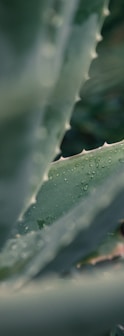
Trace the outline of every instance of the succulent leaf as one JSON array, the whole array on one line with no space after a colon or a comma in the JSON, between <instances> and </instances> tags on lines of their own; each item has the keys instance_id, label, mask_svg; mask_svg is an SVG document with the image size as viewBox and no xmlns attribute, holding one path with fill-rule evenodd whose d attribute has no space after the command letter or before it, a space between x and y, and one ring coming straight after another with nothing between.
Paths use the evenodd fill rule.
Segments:
<instances>
[{"instance_id":1,"label":"succulent leaf","mask_svg":"<svg viewBox=\"0 0 124 336\"><path fill-rule=\"evenodd\" d=\"M94 190L86 199L81 202L72 210L53 224L48 232L47 238L48 244L47 248L43 250L35 260L35 271L39 269L39 274L40 276L51 273L58 273L63 274L67 272L81 260L86 257L95 250L98 246L107 236L110 233L118 228L120 219L123 219L124 215L123 203L124 201L124 173L119 171L107 180L98 188L96 194ZM120 176L117 178L118 173ZM42 266L40 271L40 265ZM31 264L29 268L30 270Z\"/></svg>"},{"instance_id":2,"label":"succulent leaf","mask_svg":"<svg viewBox=\"0 0 124 336\"><path fill-rule=\"evenodd\" d=\"M72 336L79 336L82 334L88 336L102 336L109 335L109 331L114 328L116 324L124 324L124 294L123 290L124 276L124 270L122 269L117 272L113 271L104 274L97 273L91 277L86 276L82 277L82 276L71 279L61 280L53 277L44 281L37 283L31 283L28 287L21 289L20 293L13 294L13 290L8 290L1 288L0 313L1 318L0 329L0 333L8 336L8 333L15 334L18 329L18 335L27 334L35 336L37 330L37 335L40 336L41 334L51 336L51 331L55 336L59 335Z\"/></svg>"},{"instance_id":3,"label":"succulent leaf","mask_svg":"<svg viewBox=\"0 0 124 336\"><path fill-rule=\"evenodd\" d=\"M69 209L65 215L59 217L51 226L45 225L41 231L32 231L21 237L17 232L17 236L8 242L0 256L1 275L5 266L7 276L21 271L24 276L24 281L33 277L39 273L42 275L48 272L57 272L62 273L69 270L81 260L87 257L91 253L97 249L99 244L107 237L107 235L117 229L119 225L119 221L123 216L123 168L123 142L118 144L104 147L104 148L82 155L77 156L75 159L63 160L63 164L69 163L78 160L82 162L84 158L92 153L94 158L91 155L91 161L94 162L97 154L101 152L105 152L105 156L109 157L111 150L111 157L113 155L112 170L106 166L106 174L103 173L101 185L94 188L92 187L89 193L84 192L85 198L82 195L82 200ZM106 176L110 174L109 170L114 173L113 177L109 176L109 180ZM52 165L52 167L61 165L61 162ZM24 232L28 231L28 227L24 227ZM58 197L62 203L62 195ZM37 212L34 211L37 221ZM30 215L28 225L29 226L31 219ZM18 272L16 268L16 263L18 266ZM14 253L14 249L19 252ZM118 148L118 152L114 150ZM101 173L101 165L99 170ZM114 161L114 154L116 158ZM101 180L101 174L99 176ZM87 172L87 167L85 172Z\"/></svg>"},{"instance_id":4,"label":"succulent leaf","mask_svg":"<svg viewBox=\"0 0 124 336\"><path fill-rule=\"evenodd\" d=\"M123 164L124 160L124 141L120 141L122 142L110 145L105 144L104 146L94 150L88 151L84 151L80 154L66 159L61 159L56 162L51 164L50 170L48 174L48 180L44 183L39 192L36 199L36 203L30 207L25 214L22 221L18 222L17 226L18 233L23 234L29 232L33 230L37 230L45 225L49 225L72 209L82 200L86 198L89 193L91 189L95 188L97 190L98 185L102 183L105 179L107 177L118 170Z\"/></svg>"},{"instance_id":5,"label":"succulent leaf","mask_svg":"<svg viewBox=\"0 0 124 336\"><path fill-rule=\"evenodd\" d=\"M110 87L115 87L119 83L123 84L123 77L122 60L118 69L112 69L103 75L104 66L107 70L105 56L109 54L100 47L100 61L94 61L91 68L92 80L88 81L83 90L79 91L83 83L89 79L89 70L91 62L98 56L95 50L98 42L102 39L100 32L104 19L109 15L108 0L27 0L27 2L17 0L0 0L0 145L0 249L0 304L0 333L5 336L9 334L51 335L51 330L54 335L66 336L112 336L124 334L124 302L123 298L124 264L124 245L122 236L124 233L124 141L109 146L106 142L103 147L90 151L85 150L80 154L74 157L66 159L62 158L57 162L51 163L55 156L60 154L59 146L66 130L70 129L70 118L75 102L82 94L89 111L94 99L92 115L99 111L101 101L96 101L98 92L103 92ZM79 114L71 119L71 125L77 123L79 129L94 132L100 135L99 123L89 123L85 110L84 116L85 122L80 123L80 113L82 104L78 103ZM123 42L121 48L111 49L115 54L115 62L123 53ZM102 76L102 82L99 81L99 70L103 63ZM109 123L112 112L111 106L109 116L105 115ZM102 139L107 137L102 124L103 132ZM117 141L123 139L121 135L117 135ZM92 93L87 103L88 92ZM114 5L117 11L117 3L113 0ZM112 26L110 18L108 25ZM104 143L99 139L98 144ZM115 124L110 125L115 129ZM123 5L121 0L119 4Z\"/></svg>"},{"instance_id":6,"label":"succulent leaf","mask_svg":"<svg viewBox=\"0 0 124 336\"><path fill-rule=\"evenodd\" d=\"M76 94L80 87L82 80L85 81L90 64L94 56L94 49L98 41L96 35L100 29L105 14L103 10L105 0L94 0L92 4L81 1L58 1L57 3L51 0L43 1L39 0L35 1L34 0L20 3L13 0L10 2L1 0L0 5L0 30L1 34L0 41L1 45L0 66L1 71L0 76L0 127L5 124L4 145L0 147L0 153L2 157L3 146L5 146L7 156L9 157L9 152L14 152L15 157L9 158L6 170L13 164L19 167L16 171L16 177L9 176L9 185L5 175L0 176L2 185L0 199L3 206L1 217L1 233L0 246L2 247L18 215L22 216L28 205L35 202L36 195L49 168L49 164L54 157L65 131L65 126L70 118L72 109ZM29 147L26 156L22 153L22 160L17 160L19 150L23 151L23 145L16 146L16 141L21 143L26 125L29 129L27 135L27 143L29 140L32 131L32 142ZM12 130L15 123L20 121L21 117L23 125L21 132L15 136L14 144L12 140ZM17 190L20 189L21 184L25 187L23 192L19 194L20 199L16 200ZM34 124L30 129L30 116L32 112L34 120ZM12 187L13 184L13 198L8 190ZM7 125L11 119L9 126L11 132L7 132ZM23 165L23 172L20 174L20 165ZM26 166L30 167L25 175ZM8 223L8 216L11 212L10 220ZM6 206L8 210L8 214L6 214ZM78 14L81 13L80 20ZM12 146L8 144L12 142ZM8 203L8 198L11 199Z\"/></svg>"},{"instance_id":7,"label":"succulent leaf","mask_svg":"<svg viewBox=\"0 0 124 336\"><path fill-rule=\"evenodd\" d=\"M105 5L107 6L108 2L103 0L98 1L94 0L91 5L91 1L86 2L81 0L78 6L72 22L69 36L67 42L59 75L51 94L44 108L43 117L41 121L41 126L38 131L39 137L41 136L36 153L37 158L35 166L34 175L32 179L38 182L34 182L34 191L33 198L35 199L38 192L48 172L50 163L58 153L60 144L65 132L66 126L69 123L76 95L80 88L82 83L87 79L87 74L92 60L95 56L95 49L98 42L97 36L100 30L105 17ZM43 129L45 134L42 136ZM80 12L80 18L78 17Z\"/></svg>"},{"instance_id":8,"label":"succulent leaf","mask_svg":"<svg viewBox=\"0 0 124 336\"><path fill-rule=\"evenodd\" d=\"M52 0L42 1L41 0L24 2L14 1L7 2L0 0L0 43L1 47L0 62L0 130L1 134L0 149L1 162L0 175L0 248L3 246L22 209L28 206L29 198L32 203L36 200L33 195L35 189L38 182L37 175L38 157L41 140L45 138L46 134L46 130L41 126L39 137L39 127L42 117L44 104L53 87L58 75L62 62L64 49L66 45L68 35L70 28L70 23L73 16L76 1L63 2L59 1L57 10L55 11L55 4ZM60 26L56 18L65 21Z\"/></svg>"}]
</instances>

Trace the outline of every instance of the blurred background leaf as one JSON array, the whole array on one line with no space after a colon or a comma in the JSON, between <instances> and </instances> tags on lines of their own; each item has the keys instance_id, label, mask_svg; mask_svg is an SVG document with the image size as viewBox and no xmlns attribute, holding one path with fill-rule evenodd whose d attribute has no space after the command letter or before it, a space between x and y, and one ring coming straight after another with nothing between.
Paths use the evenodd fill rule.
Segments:
<instances>
[{"instance_id":1,"label":"blurred background leaf","mask_svg":"<svg viewBox=\"0 0 124 336\"><path fill-rule=\"evenodd\" d=\"M110 143L122 140L124 136L124 0L115 1L117 0L110 0L110 15L105 22L102 31L103 40L99 44L97 48L98 58L93 61L89 73L90 79L83 85L80 91L80 100L75 104L71 121L71 129L66 132L61 145L61 153L64 157L73 155L79 153L83 148L88 149L96 148L101 145L106 141Z\"/></svg>"}]
</instances>

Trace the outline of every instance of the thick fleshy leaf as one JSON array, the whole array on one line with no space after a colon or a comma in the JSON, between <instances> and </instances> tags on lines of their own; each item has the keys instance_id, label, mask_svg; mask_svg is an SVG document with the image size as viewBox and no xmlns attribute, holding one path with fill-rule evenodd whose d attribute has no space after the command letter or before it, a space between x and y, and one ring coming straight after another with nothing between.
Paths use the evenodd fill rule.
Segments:
<instances>
[{"instance_id":1,"label":"thick fleshy leaf","mask_svg":"<svg viewBox=\"0 0 124 336\"><path fill-rule=\"evenodd\" d=\"M108 145L106 144L102 147L95 150L84 152L79 155L64 160L60 160L52 164L48 176L48 180L43 185L37 197L35 204L31 206L25 214L23 220L17 224L18 228L18 233L23 234L43 227L43 226L52 224L56 220L70 211L76 205L88 195L91 189L97 190L98 185L104 182L105 178L109 176L113 173L117 171L124 163L124 141L116 144Z\"/></svg>"},{"instance_id":2,"label":"thick fleshy leaf","mask_svg":"<svg viewBox=\"0 0 124 336\"><path fill-rule=\"evenodd\" d=\"M123 203L124 193L123 189L124 185L124 179L123 166L117 169L115 174L108 179L105 179L102 185L93 190L78 204L74 206L71 210L56 221L50 226L46 226L40 231L33 231L21 236L19 234L14 238L8 242L0 256L0 261L1 269L0 273L1 279L9 276L17 275L21 272L24 282L38 274L41 276L47 273L52 272L64 273L70 271L71 268L87 257L94 251L98 249L98 245L103 242L107 235L117 229L120 224L120 220L123 216L124 212L123 207Z\"/></svg>"},{"instance_id":3,"label":"thick fleshy leaf","mask_svg":"<svg viewBox=\"0 0 124 336\"><path fill-rule=\"evenodd\" d=\"M65 131L65 124L69 121L76 94L80 87L82 80L85 81L90 64L94 56L94 49L98 41L97 34L100 30L102 22L105 17L105 12L103 8L106 1L102 0L98 1L94 0L91 5L89 1L63 1L59 0L56 2L51 0L43 1L40 0L34 1L21 2L13 0L9 2L0 0L0 43L1 47L0 64L0 126L2 129L4 124L4 135L1 141L4 144L0 146L1 166L3 170L2 163L8 175L11 164L18 166L14 175L9 176L9 184L7 178L4 174L0 176L1 184L1 192L0 196L1 206L1 233L0 246L3 245L18 215L23 213L30 203L35 202L35 197L47 171L50 163L56 154L56 146L59 146ZM12 131L15 124L20 122L21 117L23 126L21 131L17 135L12 135ZM4 150L9 159L7 164L3 157ZM22 159L16 160L20 149L22 153ZM27 150L31 134L32 132L32 143ZM32 111L34 123L30 128L32 118L30 115ZM23 140L23 134L28 142L22 145ZM26 148L26 154L23 153L24 145ZM9 120L10 118L9 132L7 132ZM25 128L26 126L28 130L27 135ZM26 175L25 171L29 167ZM13 194L9 191L13 189ZM14 156L10 154L14 152ZM17 197L17 192L20 190ZM20 144L18 147L16 143ZM21 173L20 166L22 167Z\"/></svg>"},{"instance_id":4,"label":"thick fleshy leaf","mask_svg":"<svg viewBox=\"0 0 124 336\"><path fill-rule=\"evenodd\" d=\"M115 271L110 271L100 275L98 272L91 277L85 276L76 277L73 279L59 280L55 278L46 279L45 282L33 283L26 288L22 289L20 293L13 293L13 291L1 288L0 313L1 318L0 329L1 335L8 336L9 333L15 335L18 329L18 336L29 334L32 336L39 335L51 335L51 331L56 336L78 336L82 335L89 336L107 336L110 330L114 329L115 325L124 323L124 293L123 289L124 277L124 270L122 269L117 272ZM18 282L16 290L20 284Z\"/></svg>"},{"instance_id":5,"label":"thick fleshy leaf","mask_svg":"<svg viewBox=\"0 0 124 336\"><path fill-rule=\"evenodd\" d=\"M0 167L0 248L2 247L23 207L28 205L30 198L33 203L32 195L37 185L39 162L37 159L41 142L46 138L46 133L43 126L40 129L40 136L39 129L43 112L43 107L55 83L62 64L64 52L70 28L70 23L72 19L75 6L75 0L68 3L64 1L61 7L58 0L58 7L55 11L56 4L51 0L43 1L40 0L34 1L21 2L17 1L4 1L0 0L0 45L1 49L0 58L0 153L1 162ZM59 26L59 22L54 19L60 20L64 19L64 23Z\"/></svg>"},{"instance_id":6,"label":"thick fleshy leaf","mask_svg":"<svg viewBox=\"0 0 124 336\"><path fill-rule=\"evenodd\" d=\"M123 219L124 215L124 210L123 206L124 198L124 171L117 170L119 175L117 180L117 173L109 179L101 186L97 190L97 192L93 191L87 198L76 206L66 215L56 221L50 228L47 238L49 242L47 246L46 250L42 251L36 259L35 262L34 273L42 265L38 275L42 275L53 272L63 274L67 272L81 260L97 249L99 244L114 230L119 226L120 219ZM30 270L31 264L29 268Z\"/></svg>"},{"instance_id":7,"label":"thick fleshy leaf","mask_svg":"<svg viewBox=\"0 0 124 336\"><path fill-rule=\"evenodd\" d=\"M70 23L73 17L73 12L76 7L74 0L68 2L58 0L56 4L53 0L38 0L16 1L14 0L6 1L0 0L0 43L1 47L0 66L0 120L17 112L22 112L22 110L29 109L33 106L42 106L47 100L48 95L56 80L60 69L70 27Z\"/></svg>"},{"instance_id":8,"label":"thick fleshy leaf","mask_svg":"<svg viewBox=\"0 0 124 336\"><path fill-rule=\"evenodd\" d=\"M95 49L99 39L99 35L101 27L106 15L108 1L102 0L94 0L91 4L91 1L82 1L76 2L77 6L71 23L70 32L67 41L63 57L63 60L59 74L51 94L44 107L44 112L41 124L41 128L39 128L39 136L42 135L43 129L45 134L40 140L35 159L36 164L35 167L35 173L32 179L35 185L33 197L34 201L44 179L45 181L49 168L49 164L58 153L60 144L70 120L72 111L76 97L82 84L86 81L90 65L92 61L96 56ZM22 214L23 216L24 210Z\"/></svg>"}]
</instances>

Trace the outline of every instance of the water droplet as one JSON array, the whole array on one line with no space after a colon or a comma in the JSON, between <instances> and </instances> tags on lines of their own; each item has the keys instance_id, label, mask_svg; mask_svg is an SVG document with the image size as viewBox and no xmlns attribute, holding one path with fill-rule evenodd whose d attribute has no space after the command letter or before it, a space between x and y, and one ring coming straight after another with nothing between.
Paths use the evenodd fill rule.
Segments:
<instances>
[{"instance_id":1,"label":"water droplet","mask_svg":"<svg viewBox=\"0 0 124 336\"><path fill-rule=\"evenodd\" d=\"M124 163L124 158L120 158L119 161L120 163Z\"/></svg>"},{"instance_id":2,"label":"water droplet","mask_svg":"<svg viewBox=\"0 0 124 336\"><path fill-rule=\"evenodd\" d=\"M84 184L83 190L86 191L88 190L88 184L86 184L85 186Z\"/></svg>"},{"instance_id":3,"label":"water droplet","mask_svg":"<svg viewBox=\"0 0 124 336\"><path fill-rule=\"evenodd\" d=\"M67 178L64 178L64 181L67 181Z\"/></svg>"},{"instance_id":4,"label":"water droplet","mask_svg":"<svg viewBox=\"0 0 124 336\"><path fill-rule=\"evenodd\" d=\"M112 159L111 161L111 157L109 157L108 162L111 163Z\"/></svg>"},{"instance_id":5,"label":"water droplet","mask_svg":"<svg viewBox=\"0 0 124 336\"><path fill-rule=\"evenodd\" d=\"M46 221L43 219L38 219L37 222L39 229L41 229L45 227L46 225Z\"/></svg>"}]
</instances>

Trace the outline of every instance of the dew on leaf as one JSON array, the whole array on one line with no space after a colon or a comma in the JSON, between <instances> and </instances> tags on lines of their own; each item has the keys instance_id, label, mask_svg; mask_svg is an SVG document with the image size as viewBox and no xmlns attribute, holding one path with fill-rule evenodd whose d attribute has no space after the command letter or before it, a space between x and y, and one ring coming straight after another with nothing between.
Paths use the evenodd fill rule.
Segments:
<instances>
[{"instance_id":1,"label":"dew on leaf","mask_svg":"<svg viewBox=\"0 0 124 336\"><path fill-rule=\"evenodd\" d=\"M120 158L119 161L120 163L124 163L124 158Z\"/></svg>"},{"instance_id":2,"label":"dew on leaf","mask_svg":"<svg viewBox=\"0 0 124 336\"><path fill-rule=\"evenodd\" d=\"M87 172L87 175L91 176L91 172Z\"/></svg>"},{"instance_id":3,"label":"dew on leaf","mask_svg":"<svg viewBox=\"0 0 124 336\"><path fill-rule=\"evenodd\" d=\"M84 184L83 190L86 191L88 190L88 184L86 184L85 186Z\"/></svg>"},{"instance_id":4,"label":"dew on leaf","mask_svg":"<svg viewBox=\"0 0 124 336\"><path fill-rule=\"evenodd\" d=\"M41 229L46 225L46 221L43 219L38 219L37 222L39 229Z\"/></svg>"},{"instance_id":5,"label":"dew on leaf","mask_svg":"<svg viewBox=\"0 0 124 336\"><path fill-rule=\"evenodd\" d=\"M112 161L110 157L109 156L108 162L111 163L111 161Z\"/></svg>"}]
</instances>

